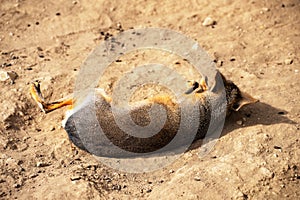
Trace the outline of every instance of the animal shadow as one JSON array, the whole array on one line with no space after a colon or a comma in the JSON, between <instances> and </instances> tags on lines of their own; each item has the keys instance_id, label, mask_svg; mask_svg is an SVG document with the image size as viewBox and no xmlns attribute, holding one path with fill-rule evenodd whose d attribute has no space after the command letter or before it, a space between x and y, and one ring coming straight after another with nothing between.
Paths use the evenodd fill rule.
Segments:
<instances>
[{"instance_id":1,"label":"animal shadow","mask_svg":"<svg viewBox=\"0 0 300 200\"><path fill-rule=\"evenodd\" d=\"M282 123L289 124L295 124L297 123L292 120L291 120L286 116L288 112L282 109L276 108L268 104L262 102L258 102L258 103L250 105L249 105L240 111L241 112L234 113L230 116L229 116L225 122L223 131L221 136L224 136L231 132L235 129L240 128L245 128L250 126L261 125L270 125ZM244 117L245 121L242 126L236 123L238 121L243 119Z\"/></svg>"},{"instance_id":2,"label":"animal shadow","mask_svg":"<svg viewBox=\"0 0 300 200\"><path fill-rule=\"evenodd\" d=\"M231 133L233 130L238 129L245 129L252 126L259 125L270 125L282 123L289 124L297 124L296 122L290 119L286 116L288 112L282 109L276 108L268 104L261 102L257 102L257 103L249 105L245 107L238 112L233 112L230 116L226 118L222 132L220 136L221 137ZM203 140L197 140L191 145L190 150L195 149L201 147ZM241 121L242 125L238 124L237 121Z\"/></svg>"}]
</instances>

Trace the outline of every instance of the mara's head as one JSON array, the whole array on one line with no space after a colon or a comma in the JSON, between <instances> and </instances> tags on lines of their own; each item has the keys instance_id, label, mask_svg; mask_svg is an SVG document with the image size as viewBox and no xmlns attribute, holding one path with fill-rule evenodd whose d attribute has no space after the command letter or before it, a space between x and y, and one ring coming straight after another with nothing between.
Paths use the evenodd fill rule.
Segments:
<instances>
[{"instance_id":1,"label":"mara's head","mask_svg":"<svg viewBox=\"0 0 300 200\"><path fill-rule=\"evenodd\" d=\"M223 80L224 86L226 92L227 106L227 113L230 114L232 110L233 111L237 111L241 109L244 106L248 104L250 104L258 102L258 100L252 97L248 94L244 92L241 91L232 81L228 80L221 74Z\"/></svg>"},{"instance_id":2,"label":"mara's head","mask_svg":"<svg viewBox=\"0 0 300 200\"><path fill-rule=\"evenodd\" d=\"M244 105L255 103L259 101L248 94L244 92L241 91L232 81L228 80L220 73L221 76L223 81L224 87L226 93L227 107L227 115L228 115L233 111L237 111L241 109ZM198 93L202 93L209 90L208 89L207 82L206 78L201 78L200 82L194 81L188 81L189 85L191 86L190 89L184 94Z\"/></svg>"}]
</instances>

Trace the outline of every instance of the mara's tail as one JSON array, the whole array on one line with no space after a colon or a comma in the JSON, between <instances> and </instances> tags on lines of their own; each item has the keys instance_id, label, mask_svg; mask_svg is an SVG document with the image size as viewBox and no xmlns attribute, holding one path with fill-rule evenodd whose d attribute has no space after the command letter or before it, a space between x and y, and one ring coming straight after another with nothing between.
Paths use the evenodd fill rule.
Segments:
<instances>
[{"instance_id":1,"label":"mara's tail","mask_svg":"<svg viewBox=\"0 0 300 200\"><path fill-rule=\"evenodd\" d=\"M42 94L40 89L40 85L39 81L35 81L31 83L30 87L30 91L31 95L35 101L44 113L48 113L55 110L65 106L69 106L71 110L72 109L74 102L72 98L69 98L48 103L49 102L45 102L45 101Z\"/></svg>"}]
</instances>

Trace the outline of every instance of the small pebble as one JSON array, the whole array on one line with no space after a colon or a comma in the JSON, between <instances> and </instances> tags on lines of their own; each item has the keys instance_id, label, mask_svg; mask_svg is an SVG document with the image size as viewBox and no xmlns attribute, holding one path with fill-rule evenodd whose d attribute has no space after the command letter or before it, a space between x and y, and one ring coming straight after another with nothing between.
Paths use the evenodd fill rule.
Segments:
<instances>
[{"instance_id":1,"label":"small pebble","mask_svg":"<svg viewBox=\"0 0 300 200\"><path fill-rule=\"evenodd\" d=\"M237 122L236 120L236 124L241 125L243 124L243 121L242 120L238 120Z\"/></svg>"},{"instance_id":2,"label":"small pebble","mask_svg":"<svg viewBox=\"0 0 300 200\"><path fill-rule=\"evenodd\" d=\"M80 179L82 178L79 176L75 175L71 177L70 176L71 181L81 180Z\"/></svg>"},{"instance_id":3,"label":"small pebble","mask_svg":"<svg viewBox=\"0 0 300 200\"><path fill-rule=\"evenodd\" d=\"M149 189L145 192L149 193L152 192L152 189Z\"/></svg>"},{"instance_id":4,"label":"small pebble","mask_svg":"<svg viewBox=\"0 0 300 200\"><path fill-rule=\"evenodd\" d=\"M270 8L265 7L261 9L264 11L267 12L271 11L270 10Z\"/></svg>"},{"instance_id":5,"label":"small pebble","mask_svg":"<svg viewBox=\"0 0 300 200\"><path fill-rule=\"evenodd\" d=\"M1 70L0 73L0 81L5 81L9 79L10 79L11 83L12 85L16 79L17 79L18 75L16 72L12 71L5 71Z\"/></svg>"},{"instance_id":6,"label":"small pebble","mask_svg":"<svg viewBox=\"0 0 300 200\"><path fill-rule=\"evenodd\" d=\"M289 65L293 63L293 59L287 58L289 59L285 59L284 63L287 65Z\"/></svg>"},{"instance_id":7,"label":"small pebble","mask_svg":"<svg viewBox=\"0 0 300 200\"><path fill-rule=\"evenodd\" d=\"M49 164L42 162L37 162L36 165L36 167L44 167L49 166Z\"/></svg>"},{"instance_id":8,"label":"small pebble","mask_svg":"<svg viewBox=\"0 0 300 200\"><path fill-rule=\"evenodd\" d=\"M194 177L194 180L197 181L201 181L200 177Z\"/></svg>"},{"instance_id":9,"label":"small pebble","mask_svg":"<svg viewBox=\"0 0 300 200\"><path fill-rule=\"evenodd\" d=\"M170 170L169 171L170 174L176 172L172 169Z\"/></svg>"},{"instance_id":10,"label":"small pebble","mask_svg":"<svg viewBox=\"0 0 300 200\"><path fill-rule=\"evenodd\" d=\"M117 30L121 31L122 33L123 29L121 23L117 23Z\"/></svg>"},{"instance_id":11,"label":"small pebble","mask_svg":"<svg viewBox=\"0 0 300 200\"><path fill-rule=\"evenodd\" d=\"M32 174L28 177L30 178L34 178L38 176L38 174L36 173Z\"/></svg>"},{"instance_id":12,"label":"small pebble","mask_svg":"<svg viewBox=\"0 0 300 200\"><path fill-rule=\"evenodd\" d=\"M296 74L297 73L300 71L297 69L294 70Z\"/></svg>"},{"instance_id":13,"label":"small pebble","mask_svg":"<svg viewBox=\"0 0 300 200\"><path fill-rule=\"evenodd\" d=\"M231 57L230 60L232 62L236 60L236 58L235 57Z\"/></svg>"},{"instance_id":14,"label":"small pebble","mask_svg":"<svg viewBox=\"0 0 300 200\"><path fill-rule=\"evenodd\" d=\"M234 192L234 194L233 198L236 199L245 199L245 196L243 192L242 194L242 192L238 190Z\"/></svg>"},{"instance_id":15,"label":"small pebble","mask_svg":"<svg viewBox=\"0 0 300 200\"><path fill-rule=\"evenodd\" d=\"M203 22L202 25L205 26L211 26L216 24L216 21L214 20L210 17L206 17Z\"/></svg>"},{"instance_id":16,"label":"small pebble","mask_svg":"<svg viewBox=\"0 0 300 200\"><path fill-rule=\"evenodd\" d=\"M54 131L55 130L55 126L51 126L50 129L50 131Z\"/></svg>"},{"instance_id":17,"label":"small pebble","mask_svg":"<svg viewBox=\"0 0 300 200\"><path fill-rule=\"evenodd\" d=\"M22 185L18 183L17 183L12 186L15 188L20 188Z\"/></svg>"},{"instance_id":18,"label":"small pebble","mask_svg":"<svg viewBox=\"0 0 300 200\"><path fill-rule=\"evenodd\" d=\"M23 117L25 114L21 111L18 112L19 116Z\"/></svg>"},{"instance_id":19,"label":"small pebble","mask_svg":"<svg viewBox=\"0 0 300 200\"><path fill-rule=\"evenodd\" d=\"M274 173L272 172L268 169L264 167L262 167L261 169L260 167L260 172L264 177L269 178L273 178L274 177Z\"/></svg>"}]
</instances>

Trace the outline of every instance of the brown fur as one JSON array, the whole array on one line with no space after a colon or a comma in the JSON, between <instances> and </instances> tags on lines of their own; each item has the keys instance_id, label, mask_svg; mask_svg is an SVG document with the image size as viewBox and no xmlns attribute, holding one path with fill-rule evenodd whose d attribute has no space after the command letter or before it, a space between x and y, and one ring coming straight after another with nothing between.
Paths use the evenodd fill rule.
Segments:
<instances>
[{"instance_id":1,"label":"brown fur","mask_svg":"<svg viewBox=\"0 0 300 200\"><path fill-rule=\"evenodd\" d=\"M108 139L116 146L130 152L143 153L155 151L169 144L175 136L180 126L180 121L181 117L180 112L180 107L177 101L169 96L157 96L141 101L133 103L131 107L130 114L133 121L139 126L147 126L151 121L149 114L149 111L154 104L159 104L165 108L167 115L166 121L162 129L156 134L150 137L135 137L126 133L115 123L115 119L111 107L112 99L102 91L100 92L96 92L96 113L100 126ZM193 87L185 97L191 107L197 103L199 103L199 108L200 116L195 116L195 118L199 117L199 125L196 137L194 138L203 138L207 132L211 116L211 106L206 96L211 93L208 88L203 78L199 83L195 82L193 83ZM232 82L228 80L222 75L222 77L226 93L227 107L227 114L233 111L237 111L246 104L258 102L249 95L240 91L238 87ZM77 132L74 122L79 119L84 120L92 111L87 107L91 106L91 109L94 109L93 105L88 105L76 112L71 114L66 120L65 127L64 127L73 143L83 149L85 149L84 143L87 143L101 140L101 138L80 138ZM62 107L67 106L72 107L76 101L69 99L48 103L44 101L40 90L40 86L38 82L34 82L31 86L30 91L33 98L45 113L47 113ZM187 137L194 127L185 126L185 133ZM102 148L107 144L99 142L96 148ZM185 136L183 136L179 141L185 141ZM189 113L193 113L191 109ZM124 112L120 111L121 115Z\"/></svg>"}]
</instances>

